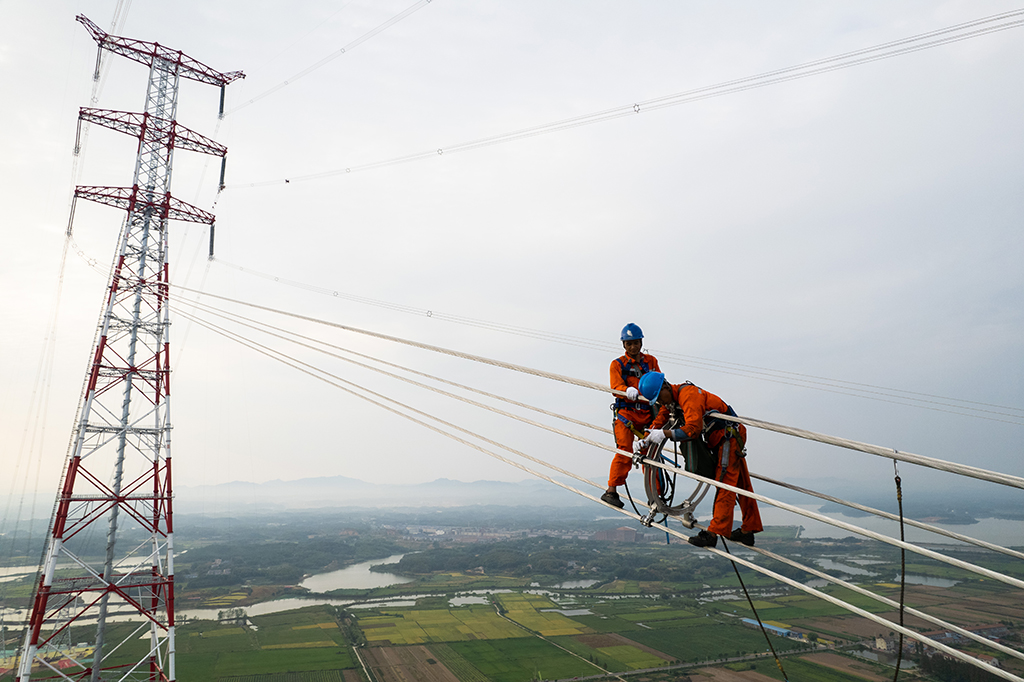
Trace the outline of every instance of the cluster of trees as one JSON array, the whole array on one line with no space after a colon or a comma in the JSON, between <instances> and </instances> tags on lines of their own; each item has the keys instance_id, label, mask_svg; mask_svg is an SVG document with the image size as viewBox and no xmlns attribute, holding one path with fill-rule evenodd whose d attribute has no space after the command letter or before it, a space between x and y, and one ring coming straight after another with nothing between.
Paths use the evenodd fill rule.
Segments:
<instances>
[{"instance_id":1,"label":"cluster of trees","mask_svg":"<svg viewBox=\"0 0 1024 682\"><path fill-rule=\"evenodd\" d=\"M945 682L995 682L1001 678L973 665L939 655L930 656L924 654L917 660L922 672Z\"/></svg>"},{"instance_id":2,"label":"cluster of trees","mask_svg":"<svg viewBox=\"0 0 1024 682\"><path fill-rule=\"evenodd\" d=\"M549 576L561 578L585 577L590 578L682 582L719 577L731 569L727 563L702 561L697 558L642 545L628 546L581 540L568 540L545 537L537 537L495 543L437 547L405 555L397 565L386 566L381 569L409 575L421 575L436 572L467 571L482 567L486 573L513 576Z\"/></svg>"},{"instance_id":3,"label":"cluster of trees","mask_svg":"<svg viewBox=\"0 0 1024 682\"><path fill-rule=\"evenodd\" d=\"M348 536L344 537L318 537L287 541L269 541L257 543L223 542L192 549L181 558L181 563L188 565L177 571L189 588L230 586L251 582L259 584L294 584L300 582L305 575L353 563L384 557L401 551L400 547L389 540L377 537Z\"/></svg>"}]
</instances>

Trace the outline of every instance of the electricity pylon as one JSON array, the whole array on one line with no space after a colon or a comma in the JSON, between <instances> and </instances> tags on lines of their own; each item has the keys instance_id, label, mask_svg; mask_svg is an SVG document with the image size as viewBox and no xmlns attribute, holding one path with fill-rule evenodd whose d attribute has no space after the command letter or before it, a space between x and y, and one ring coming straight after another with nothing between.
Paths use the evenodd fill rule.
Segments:
<instances>
[{"instance_id":1,"label":"electricity pylon","mask_svg":"<svg viewBox=\"0 0 1024 682\"><path fill-rule=\"evenodd\" d=\"M103 49L150 67L144 113L137 113L82 108L79 119L138 137L139 141L132 187L77 186L73 200L86 199L127 210L64 472L17 670L18 682L30 681L35 666L39 675L74 680L175 680L174 560L171 459L168 220L180 220L210 225L212 258L214 215L171 197L170 190L174 149L188 149L225 158L226 148L176 123L179 78L220 86L222 115L225 85L245 75L240 72L220 73L180 52L152 43L109 35L84 16L77 16L98 45L95 79ZM74 628L96 627L90 648L67 648ZM105 541L94 532L105 526Z\"/></svg>"}]
</instances>

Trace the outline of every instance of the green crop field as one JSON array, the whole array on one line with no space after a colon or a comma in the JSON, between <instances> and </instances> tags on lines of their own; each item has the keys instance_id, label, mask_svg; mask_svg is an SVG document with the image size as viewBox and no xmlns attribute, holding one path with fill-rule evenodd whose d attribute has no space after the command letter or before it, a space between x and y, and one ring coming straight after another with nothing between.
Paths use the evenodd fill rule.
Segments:
<instances>
[{"instance_id":1,"label":"green crop field","mask_svg":"<svg viewBox=\"0 0 1024 682\"><path fill-rule=\"evenodd\" d=\"M529 629L539 633L543 636L553 636L581 634L587 630L584 626L559 613L542 611L538 609L555 609L559 607L548 598L539 595L511 593L497 595L502 606L506 611L506 617Z\"/></svg>"},{"instance_id":2,"label":"green crop field","mask_svg":"<svg viewBox=\"0 0 1024 682\"><path fill-rule=\"evenodd\" d=\"M357 667L356 662L334 620L333 610L328 607L320 606L252 618L258 629L229 625L220 625L210 621L196 621L179 627L177 665L178 678L195 682L211 682L228 677L246 677L245 682L333 682L341 678L338 670ZM318 676L318 671L326 676Z\"/></svg>"},{"instance_id":3,"label":"green crop field","mask_svg":"<svg viewBox=\"0 0 1024 682\"><path fill-rule=\"evenodd\" d=\"M800 682L864 682L864 678L831 668L819 665L795 656L790 656L783 659L782 663L787 676L791 680L800 680ZM754 669L760 673L778 680L784 679L774 660L769 658L757 661L754 665Z\"/></svg>"},{"instance_id":4,"label":"green crop field","mask_svg":"<svg viewBox=\"0 0 1024 682\"><path fill-rule=\"evenodd\" d=\"M343 674L341 670L320 670L314 671L278 673L251 675L221 678L221 682L343 682Z\"/></svg>"},{"instance_id":5,"label":"green crop field","mask_svg":"<svg viewBox=\"0 0 1024 682\"><path fill-rule=\"evenodd\" d=\"M774 603L755 601L755 605L761 617L790 622L801 619L829 616L841 616L849 613L846 609L810 596L795 596L778 598ZM890 608L873 599L844 590L828 591L841 599L870 612L884 612ZM737 600L729 603L737 612L753 616L746 601Z\"/></svg>"},{"instance_id":6,"label":"green crop field","mask_svg":"<svg viewBox=\"0 0 1024 682\"><path fill-rule=\"evenodd\" d=\"M395 645L461 641L477 639L498 639L530 636L526 632L498 616L490 605L472 605L449 609L401 609L373 610L357 613L358 623L368 642L390 642Z\"/></svg>"},{"instance_id":7,"label":"green crop field","mask_svg":"<svg viewBox=\"0 0 1024 682\"><path fill-rule=\"evenodd\" d=\"M621 619L613 616L605 617L591 615L573 616L574 621L596 632L626 632L641 629L641 627L632 622Z\"/></svg>"},{"instance_id":8,"label":"green crop field","mask_svg":"<svg viewBox=\"0 0 1024 682\"><path fill-rule=\"evenodd\" d=\"M657 667L667 664L665 660L631 645L624 644L620 645L607 647L601 647L597 649L602 656L619 661L626 665L628 669L637 669Z\"/></svg>"},{"instance_id":9,"label":"green crop field","mask_svg":"<svg viewBox=\"0 0 1024 682\"><path fill-rule=\"evenodd\" d=\"M567 654L548 642L535 638L513 639L451 643L451 648L478 670L489 680L496 682L524 682L536 675L548 679L557 679L595 674L599 672L594 666Z\"/></svg>"},{"instance_id":10,"label":"green crop field","mask_svg":"<svg viewBox=\"0 0 1024 682\"><path fill-rule=\"evenodd\" d=\"M316 648L314 649L287 649L266 651L221 653L211 668L197 671L199 676L186 677L179 673L179 677L195 682L213 681L223 677L273 673L296 672L352 668L357 665L349 650L340 648Z\"/></svg>"},{"instance_id":11,"label":"green crop field","mask_svg":"<svg viewBox=\"0 0 1024 682\"><path fill-rule=\"evenodd\" d=\"M765 651L768 647L761 631L739 625L730 625L708 622L705 626L673 629L641 630L629 633L630 638L682 661L696 661L720 658ZM776 650L783 651L805 646L797 642L773 636L771 641Z\"/></svg>"},{"instance_id":12,"label":"green crop field","mask_svg":"<svg viewBox=\"0 0 1024 682\"><path fill-rule=\"evenodd\" d=\"M448 644L438 643L429 645L428 649L462 682L489 682L488 678L481 673L477 668L459 654Z\"/></svg>"},{"instance_id":13,"label":"green crop field","mask_svg":"<svg viewBox=\"0 0 1024 682\"><path fill-rule=\"evenodd\" d=\"M593 660L603 667L614 672L622 672L631 670L658 667L666 664L665 660L629 644L621 643L610 646L589 646L586 642L589 636L579 637L567 636L563 637L552 638L553 642L588 660Z\"/></svg>"},{"instance_id":14,"label":"green crop field","mask_svg":"<svg viewBox=\"0 0 1024 682\"><path fill-rule=\"evenodd\" d=\"M647 623L657 621L669 620L679 618L693 617L697 615L694 611L683 609L659 609L653 608L648 610L631 613L619 614L618 617L632 622L643 622Z\"/></svg>"}]
</instances>

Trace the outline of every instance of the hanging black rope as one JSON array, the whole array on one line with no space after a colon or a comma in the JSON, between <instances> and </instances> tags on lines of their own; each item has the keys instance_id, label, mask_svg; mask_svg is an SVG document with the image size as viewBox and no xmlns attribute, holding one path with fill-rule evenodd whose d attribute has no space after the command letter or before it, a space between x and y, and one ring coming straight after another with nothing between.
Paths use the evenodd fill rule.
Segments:
<instances>
[{"instance_id":1,"label":"hanging black rope","mask_svg":"<svg viewBox=\"0 0 1024 682\"><path fill-rule=\"evenodd\" d=\"M898 508L900 520L900 538L901 542L905 542L905 532L902 500L901 479L899 475L897 462L894 458L894 477L896 488ZM905 549L901 547L901 572L899 616L899 626L904 627L905 591L906 567L905 562ZM902 630L899 635L897 654L896 668L893 679L894 682L898 679L902 657L904 638Z\"/></svg>"},{"instance_id":2,"label":"hanging black rope","mask_svg":"<svg viewBox=\"0 0 1024 682\"><path fill-rule=\"evenodd\" d=\"M781 661L760 618L739 572L735 562L731 561L735 573L742 589L747 599L752 612L760 627L767 641L769 648L782 675L785 682L789 682ZM729 550L728 545L723 536L722 541L724 550L727 554L731 554Z\"/></svg>"}]
</instances>

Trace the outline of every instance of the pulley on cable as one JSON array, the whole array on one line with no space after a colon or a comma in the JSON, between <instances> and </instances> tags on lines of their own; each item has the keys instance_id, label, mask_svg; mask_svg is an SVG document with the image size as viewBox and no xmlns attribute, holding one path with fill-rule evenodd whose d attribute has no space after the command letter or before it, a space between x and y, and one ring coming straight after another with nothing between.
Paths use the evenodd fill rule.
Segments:
<instances>
[{"instance_id":1,"label":"pulley on cable","mask_svg":"<svg viewBox=\"0 0 1024 682\"><path fill-rule=\"evenodd\" d=\"M694 438L672 442L671 451L666 451L669 440L650 446L635 455L634 462L642 468L650 512L641 520L645 526L665 522L668 517L679 517L682 524L688 528L693 528L696 521L693 511L706 495L711 487L709 483L697 482L691 493L677 503L677 475L657 466L650 465L652 461L677 467L706 478L715 478L715 458L700 434ZM682 419L678 416L673 416L665 427L669 429L680 428Z\"/></svg>"}]
</instances>

